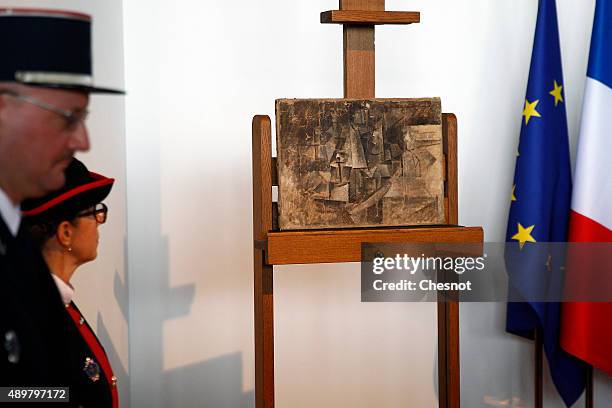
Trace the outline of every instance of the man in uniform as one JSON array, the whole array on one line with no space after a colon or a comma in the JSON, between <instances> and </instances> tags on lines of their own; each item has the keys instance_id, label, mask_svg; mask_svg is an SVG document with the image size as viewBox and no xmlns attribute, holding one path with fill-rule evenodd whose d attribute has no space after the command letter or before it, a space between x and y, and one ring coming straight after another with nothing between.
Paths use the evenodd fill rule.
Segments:
<instances>
[{"instance_id":1,"label":"man in uniform","mask_svg":"<svg viewBox=\"0 0 612 408\"><path fill-rule=\"evenodd\" d=\"M21 221L19 206L24 199L38 197L62 187L65 181L64 172L75 152L89 150L89 141L85 123L90 92L123 93L119 91L97 88L92 85L91 38L91 18L87 15L72 12L24 9L0 9L0 37L2 41L2 56L0 66L0 386L70 386L74 368L70 355L67 326L71 323L43 258L20 226Z\"/></svg>"}]
</instances>

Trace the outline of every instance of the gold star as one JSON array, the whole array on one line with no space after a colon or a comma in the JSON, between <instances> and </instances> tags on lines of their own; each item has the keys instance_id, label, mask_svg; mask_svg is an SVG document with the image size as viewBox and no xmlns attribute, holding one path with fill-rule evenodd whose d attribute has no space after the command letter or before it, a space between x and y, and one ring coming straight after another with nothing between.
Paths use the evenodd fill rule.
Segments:
<instances>
[{"instance_id":1,"label":"gold star","mask_svg":"<svg viewBox=\"0 0 612 408\"><path fill-rule=\"evenodd\" d=\"M525 228L519 223L517 224L518 228L518 232L510 239L513 239L519 241L520 247L521 250L526 242L531 242L535 243L536 241L531 235L532 230L534 229L535 225L530 226L526 228Z\"/></svg>"},{"instance_id":2,"label":"gold star","mask_svg":"<svg viewBox=\"0 0 612 408\"><path fill-rule=\"evenodd\" d=\"M539 102L539 100L533 101L535 102L529 103L526 99L525 106L523 113L523 116L525 116L525 125L528 125L529 119L533 116L537 117L541 117L540 113L536 111L536 107Z\"/></svg>"},{"instance_id":3,"label":"gold star","mask_svg":"<svg viewBox=\"0 0 612 408\"><path fill-rule=\"evenodd\" d=\"M511 201L517 201L515 194L515 189L516 185L513 185L511 197Z\"/></svg>"},{"instance_id":4,"label":"gold star","mask_svg":"<svg viewBox=\"0 0 612 408\"><path fill-rule=\"evenodd\" d=\"M555 107L557 106L559 102L564 102L562 94L562 90L563 86L557 84L556 79L554 82L554 89L548 93L551 95L555 98Z\"/></svg>"}]
</instances>

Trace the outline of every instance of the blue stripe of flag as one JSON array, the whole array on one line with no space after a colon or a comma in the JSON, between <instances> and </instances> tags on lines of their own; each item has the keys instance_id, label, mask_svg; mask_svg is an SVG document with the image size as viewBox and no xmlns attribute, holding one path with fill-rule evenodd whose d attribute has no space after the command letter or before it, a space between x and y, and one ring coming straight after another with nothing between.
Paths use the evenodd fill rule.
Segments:
<instances>
[{"instance_id":1,"label":"blue stripe of flag","mask_svg":"<svg viewBox=\"0 0 612 408\"><path fill-rule=\"evenodd\" d=\"M612 0L597 0L591 45L589 63L587 75L591 78L603 83L610 88L612 88L612 52L609 51L612 46Z\"/></svg>"}]
</instances>

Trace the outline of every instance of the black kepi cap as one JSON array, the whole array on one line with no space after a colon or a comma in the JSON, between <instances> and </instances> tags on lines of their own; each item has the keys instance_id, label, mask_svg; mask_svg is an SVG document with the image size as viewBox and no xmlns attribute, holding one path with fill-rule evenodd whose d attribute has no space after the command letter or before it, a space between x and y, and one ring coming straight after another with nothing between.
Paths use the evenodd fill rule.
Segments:
<instances>
[{"instance_id":1,"label":"black kepi cap","mask_svg":"<svg viewBox=\"0 0 612 408\"><path fill-rule=\"evenodd\" d=\"M92 75L91 17L86 14L67 11L17 8L0 8L0 38L2 38L2 57L0 61L0 81L12 81L33 86L78 90L90 93L109 93L124 94L121 90L94 87Z\"/></svg>"},{"instance_id":2,"label":"black kepi cap","mask_svg":"<svg viewBox=\"0 0 612 408\"><path fill-rule=\"evenodd\" d=\"M80 212L92 207L106 198L112 189L114 179L89 171L85 165L74 157L65 171L66 182L63 188L36 199L27 199L21 205L22 215L30 219L30 222L59 221L73 217Z\"/></svg>"}]
</instances>

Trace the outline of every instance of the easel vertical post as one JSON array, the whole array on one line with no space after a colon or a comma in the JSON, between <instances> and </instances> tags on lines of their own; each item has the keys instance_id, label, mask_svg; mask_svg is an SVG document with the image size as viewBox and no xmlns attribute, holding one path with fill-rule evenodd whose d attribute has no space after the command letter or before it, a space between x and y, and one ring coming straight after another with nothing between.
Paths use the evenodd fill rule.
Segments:
<instances>
[{"instance_id":1,"label":"easel vertical post","mask_svg":"<svg viewBox=\"0 0 612 408\"><path fill-rule=\"evenodd\" d=\"M271 124L269 116L255 116L252 123L253 180L254 270L254 307L256 408L274 408L274 348L273 325L273 266L266 264L265 250L255 244L267 240L267 234L272 228L272 179Z\"/></svg>"},{"instance_id":2,"label":"easel vertical post","mask_svg":"<svg viewBox=\"0 0 612 408\"><path fill-rule=\"evenodd\" d=\"M441 299L438 303L438 353L439 403L440 407L453 408L460 408L460 370L459 317L459 304L457 300ZM446 161L446 189L448 212L448 224L454 225L458 224L458 178L457 171L458 167L457 158L457 119L455 115L445 113L442 118L444 150Z\"/></svg>"},{"instance_id":3,"label":"easel vertical post","mask_svg":"<svg viewBox=\"0 0 612 408\"><path fill-rule=\"evenodd\" d=\"M343 27L344 88L344 98L374 98L375 94L375 31L373 25L365 26L345 25ZM361 10L384 11L385 7L385 0L340 0L340 10Z\"/></svg>"}]
</instances>

